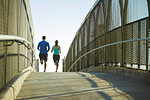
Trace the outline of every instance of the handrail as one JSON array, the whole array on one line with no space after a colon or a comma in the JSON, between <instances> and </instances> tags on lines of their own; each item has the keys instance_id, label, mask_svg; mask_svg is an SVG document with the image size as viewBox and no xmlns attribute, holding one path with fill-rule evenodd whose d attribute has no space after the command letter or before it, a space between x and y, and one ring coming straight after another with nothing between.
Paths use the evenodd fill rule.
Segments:
<instances>
[{"instance_id":1,"label":"handrail","mask_svg":"<svg viewBox=\"0 0 150 100\"><path fill-rule=\"evenodd\" d=\"M143 38L139 39L135 39L122 41L111 43L106 45L100 46L96 48L89 51L78 58L72 65L69 69L68 71L75 65L77 61L78 61L83 57L88 54L99 49L103 48L114 45L119 44L130 42L138 41L149 40L150 40L150 38Z\"/></svg>"},{"instance_id":2,"label":"handrail","mask_svg":"<svg viewBox=\"0 0 150 100\"><path fill-rule=\"evenodd\" d=\"M0 35L0 41L14 41L24 44L26 47L31 48L32 47L30 43L30 42L23 38L17 36L7 35ZM25 44L26 42L27 44L28 45Z\"/></svg>"}]
</instances>

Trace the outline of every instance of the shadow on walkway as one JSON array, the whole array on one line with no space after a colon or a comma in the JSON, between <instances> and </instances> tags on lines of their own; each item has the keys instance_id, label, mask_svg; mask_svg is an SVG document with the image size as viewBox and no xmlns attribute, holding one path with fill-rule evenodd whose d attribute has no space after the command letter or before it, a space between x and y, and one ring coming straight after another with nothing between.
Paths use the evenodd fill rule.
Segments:
<instances>
[{"instance_id":1,"label":"shadow on walkway","mask_svg":"<svg viewBox=\"0 0 150 100\"><path fill-rule=\"evenodd\" d=\"M137 80L133 80L130 78L129 78L122 76L118 76L114 74L106 73L101 73L89 72L91 73L87 73L90 75L97 78L102 79L108 82L110 86L112 86L114 90L115 91L126 98L128 100L132 100L130 99L137 100L149 100L150 96L149 94L150 92L150 86L144 83ZM93 78L88 78L85 73L77 73L86 79L90 83L92 87L98 87L97 85L98 83L93 80L91 79ZM97 93L107 100L112 100L111 97L107 96L109 95L107 94L102 91L97 91ZM117 90L119 89L120 91ZM127 94L129 95L124 95ZM120 92L121 91L123 92Z\"/></svg>"}]
</instances>

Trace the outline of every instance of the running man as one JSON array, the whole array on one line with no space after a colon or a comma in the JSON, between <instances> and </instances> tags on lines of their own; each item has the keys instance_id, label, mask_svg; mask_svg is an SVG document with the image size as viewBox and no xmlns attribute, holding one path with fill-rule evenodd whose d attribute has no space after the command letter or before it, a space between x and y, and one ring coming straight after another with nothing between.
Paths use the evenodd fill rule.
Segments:
<instances>
[{"instance_id":1,"label":"running man","mask_svg":"<svg viewBox=\"0 0 150 100\"><path fill-rule=\"evenodd\" d=\"M57 72L59 64L60 55L59 55L61 52L60 46L58 46L58 39L57 41L56 39L55 44L53 47L52 46L51 53L54 52L53 55L54 64L56 65L56 71L54 72Z\"/></svg>"},{"instance_id":2,"label":"running man","mask_svg":"<svg viewBox=\"0 0 150 100\"><path fill-rule=\"evenodd\" d=\"M48 54L47 53L50 49L49 43L46 41L44 40L46 40L46 36L43 36L42 39L44 41L39 42L37 49L40 51L39 56L41 64L43 64L43 60L44 62L44 73L46 71L47 63L46 65Z\"/></svg>"}]
</instances>

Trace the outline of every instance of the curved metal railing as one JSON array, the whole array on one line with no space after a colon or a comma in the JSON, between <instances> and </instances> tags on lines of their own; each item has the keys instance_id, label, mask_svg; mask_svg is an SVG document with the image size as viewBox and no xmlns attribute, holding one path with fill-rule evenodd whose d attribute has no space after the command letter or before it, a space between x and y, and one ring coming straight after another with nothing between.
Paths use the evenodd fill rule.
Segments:
<instances>
[{"instance_id":1,"label":"curved metal railing","mask_svg":"<svg viewBox=\"0 0 150 100\"><path fill-rule=\"evenodd\" d=\"M0 35L0 41L15 41L25 45L26 47L31 48L32 47L30 42L23 38L17 36L7 35Z\"/></svg>"},{"instance_id":2,"label":"curved metal railing","mask_svg":"<svg viewBox=\"0 0 150 100\"><path fill-rule=\"evenodd\" d=\"M68 70L69 72L75 64L83 57L91 53L92 52L100 49L103 48L115 45L120 44L131 42L139 41L150 40L150 38L142 38L140 39L135 39L122 41L117 42L108 44L106 45L100 46L87 52L78 58L71 66Z\"/></svg>"},{"instance_id":3,"label":"curved metal railing","mask_svg":"<svg viewBox=\"0 0 150 100\"><path fill-rule=\"evenodd\" d=\"M136 1L128 2L128 0L123 1L103 0L98 0L92 8L79 28L71 44L67 54L64 60L63 67L64 71L81 71L85 69L85 70L92 67L103 66L117 66L148 71L150 70L150 63L149 59L150 57L149 53L150 49L149 39L150 35L149 30L149 13L150 9L149 5L149 1L144 0L138 3ZM139 13L141 11L136 9L141 7L142 6L145 12L148 12L144 14L141 12L139 17ZM132 7L133 3L137 3L136 7ZM134 13L131 13L135 10L136 10L138 11ZM99 49L101 48L106 48L104 49ZM142 3L144 4L139 6Z\"/></svg>"},{"instance_id":4,"label":"curved metal railing","mask_svg":"<svg viewBox=\"0 0 150 100\"><path fill-rule=\"evenodd\" d=\"M25 39L21 37L9 35L0 35L0 44L1 48L0 49L1 49L0 54L0 62L1 66L0 64L1 69L0 74L1 78L0 79L1 84L0 85L0 89L6 86L15 76L15 75L24 69L30 66L33 66L33 52L31 43Z\"/></svg>"}]
</instances>

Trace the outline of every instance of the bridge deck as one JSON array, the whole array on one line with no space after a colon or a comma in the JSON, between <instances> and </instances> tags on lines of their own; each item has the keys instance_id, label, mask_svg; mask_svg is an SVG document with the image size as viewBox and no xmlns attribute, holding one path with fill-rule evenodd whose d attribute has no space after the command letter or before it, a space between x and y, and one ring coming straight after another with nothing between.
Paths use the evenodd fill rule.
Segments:
<instances>
[{"instance_id":1,"label":"bridge deck","mask_svg":"<svg viewBox=\"0 0 150 100\"><path fill-rule=\"evenodd\" d=\"M149 100L150 98L150 86L146 84L136 80L130 79L126 77L123 77L115 75L103 73L81 73L83 72L75 73L76 72L72 73L71 72L67 73L41 73L35 72L37 73L32 73L25 81L23 86L19 94L18 95L16 100L135 100Z\"/></svg>"}]
</instances>

